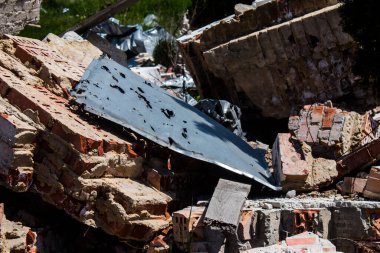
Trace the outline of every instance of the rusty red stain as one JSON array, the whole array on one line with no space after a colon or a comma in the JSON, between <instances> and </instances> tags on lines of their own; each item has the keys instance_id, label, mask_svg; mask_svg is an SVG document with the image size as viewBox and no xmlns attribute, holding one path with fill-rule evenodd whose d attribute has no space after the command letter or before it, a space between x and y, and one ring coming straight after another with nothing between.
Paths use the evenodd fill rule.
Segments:
<instances>
[{"instance_id":1,"label":"rusty red stain","mask_svg":"<svg viewBox=\"0 0 380 253\"><path fill-rule=\"evenodd\" d=\"M331 128L333 124L333 120L334 116L336 113L336 108L325 108L324 112L324 116L322 126L324 128Z\"/></svg>"},{"instance_id":2,"label":"rusty red stain","mask_svg":"<svg viewBox=\"0 0 380 253\"><path fill-rule=\"evenodd\" d=\"M318 217L320 210L312 209L307 209L303 210L298 209L294 210L295 217L294 224L296 232L296 233L300 233L308 231L310 232L314 232L316 228L315 227L315 219Z\"/></svg>"}]
</instances>

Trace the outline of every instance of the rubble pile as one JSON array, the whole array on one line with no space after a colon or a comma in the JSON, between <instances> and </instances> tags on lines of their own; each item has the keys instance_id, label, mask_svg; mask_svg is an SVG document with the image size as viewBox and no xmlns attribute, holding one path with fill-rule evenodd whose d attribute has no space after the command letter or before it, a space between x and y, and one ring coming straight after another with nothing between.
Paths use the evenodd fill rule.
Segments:
<instances>
[{"instance_id":1,"label":"rubble pile","mask_svg":"<svg viewBox=\"0 0 380 253\"><path fill-rule=\"evenodd\" d=\"M2 112L2 124L12 131L6 131L6 135L2 136L3 156L7 156L2 163L3 184L17 190L24 191L31 187L41 195L43 199L64 210L78 220L90 226L101 227L109 233L126 239L147 240L157 231L168 226L169 222L166 216L166 210L170 197L134 180L143 172L142 159L133 150L133 144L116 136L109 131L103 130L83 119L70 109L69 101L63 97L68 95L66 85L79 80L82 67L78 64L73 62L61 55L54 58L55 51L43 42L23 38L7 36L3 44L9 45L11 40L16 48L2 53L7 57L1 57L0 78L1 102L5 107ZM37 70L27 68L28 64L41 67ZM7 65L11 58L12 66ZM56 96L52 91L63 95Z\"/></svg>"},{"instance_id":2,"label":"rubble pile","mask_svg":"<svg viewBox=\"0 0 380 253\"><path fill-rule=\"evenodd\" d=\"M276 245L266 247L262 248L257 248L250 250L244 251L247 253L262 253L289 252L293 253L312 252L337 252L335 246L329 241L324 239L320 239L317 235L309 232L305 232L295 236L289 237L284 241Z\"/></svg>"},{"instance_id":3,"label":"rubble pile","mask_svg":"<svg viewBox=\"0 0 380 253\"><path fill-rule=\"evenodd\" d=\"M341 196L326 198L300 198L282 198L247 200L240 211L240 217L237 223L236 236L241 252L283 252L278 250L282 249L295 250L286 252L305 252L303 251L296 251L298 247L294 248L287 248L294 245L286 244L294 238L307 238L311 237L317 239L312 243L314 252L335 252L336 247L343 252L361 252L358 245L378 242L378 226L380 202L371 201L362 201L344 200ZM231 236L224 229L207 226L204 221L208 209L201 202L199 206L192 206L173 213L174 242L181 247L187 247L190 243L191 252L218 252L226 242L231 241ZM333 251L318 251L320 247L326 247ZM309 247L308 244L299 243L300 248ZM281 240L286 240L285 242L278 244ZM330 243L328 239L335 244Z\"/></svg>"},{"instance_id":4,"label":"rubble pile","mask_svg":"<svg viewBox=\"0 0 380 253\"><path fill-rule=\"evenodd\" d=\"M351 154L356 154L354 160L358 157L357 153L368 145L376 145L379 135L378 122L374 120L370 113L361 114L354 112L349 112L333 107L330 102L323 104L305 105L298 115L290 117L288 126L291 133L279 133L273 146L272 155L272 163L273 169L278 181L280 181L284 190L317 190L322 187L331 185L335 180L339 179L348 174L356 171L377 160L378 152L372 148L371 150L370 157L363 157L360 161L361 163L351 163Z\"/></svg>"},{"instance_id":5,"label":"rubble pile","mask_svg":"<svg viewBox=\"0 0 380 253\"><path fill-rule=\"evenodd\" d=\"M36 233L29 228L24 226L20 223L7 220L4 214L4 205L2 202L0 205L0 252L16 252L35 253L37 252L36 241Z\"/></svg>"},{"instance_id":6,"label":"rubble pile","mask_svg":"<svg viewBox=\"0 0 380 253\"><path fill-rule=\"evenodd\" d=\"M340 24L339 7L338 1L289 0L287 1L261 1L255 6L246 6L238 5L235 9L235 15L213 23L178 39L181 51L202 97L210 98L225 99L256 115L280 119L288 117L293 109L300 105L313 103L319 101L342 98L350 93L355 99L347 102L367 105L371 105L373 97L372 93L365 87L358 86L351 69L353 55L355 44L352 38L342 31Z\"/></svg>"},{"instance_id":7,"label":"rubble pile","mask_svg":"<svg viewBox=\"0 0 380 253\"><path fill-rule=\"evenodd\" d=\"M204 100L198 101L189 93L194 91L194 82L183 69L181 76L171 68L153 64L151 54L160 37L174 39L160 27L144 32L141 26L122 26L112 18L81 36L71 31L60 37L50 33L43 41L5 34L0 37L0 185L17 194L29 194L72 218L75 223L90 231L93 239L80 235L88 241L82 247L96 247L93 241L107 234L94 235L93 231L105 231L113 239L102 246L120 252L127 246L134 252L163 253L172 252L317 252L376 252L380 244L380 179L380 149L379 108L356 111L343 102L336 108L329 99L362 98L369 94L369 87L363 88L351 72L351 64L356 42L341 30L338 1L262 0L249 5L237 4L234 15L200 29L178 40L184 58ZM37 225L39 218L24 210L18 210L12 218L28 220L31 228L5 218L4 205L0 203L0 252L34 252L51 247L49 241L63 233L58 227L47 232ZM257 117L288 118L288 131L279 132L271 147L252 137L252 133L246 133L241 118L246 112L255 112ZM365 106L372 106L373 95L369 95ZM268 123L265 127L271 130L273 126ZM56 244L53 251L62 246Z\"/></svg>"}]
</instances>

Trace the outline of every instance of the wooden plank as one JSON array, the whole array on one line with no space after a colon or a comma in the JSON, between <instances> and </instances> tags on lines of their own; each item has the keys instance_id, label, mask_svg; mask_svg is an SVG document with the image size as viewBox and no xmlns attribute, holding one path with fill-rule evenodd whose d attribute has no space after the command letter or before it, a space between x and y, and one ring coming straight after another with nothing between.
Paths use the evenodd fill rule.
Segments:
<instances>
[{"instance_id":1,"label":"wooden plank","mask_svg":"<svg viewBox=\"0 0 380 253\"><path fill-rule=\"evenodd\" d=\"M223 230L231 232L235 232L239 223L240 213L245 201L247 198L251 188L251 186L246 184L220 179L209 204L207 211L205 216L204 223L208 225L218 227Z\"/></svg>"},{"instance_id":2,"label":"wooden plank","mask_svg":"<svg viewBox=\"0 0 380 253\"><path fill-rule=\"evenodd\" d=\"M81 34L85 32L89 29L95 26L105 20L124 10L132 5L138 1L139 0L122 0L110 6L89 17L80 23L69 29L65 32L72 31L73 31L79 34Z\"/></svg>"}]
</instances>

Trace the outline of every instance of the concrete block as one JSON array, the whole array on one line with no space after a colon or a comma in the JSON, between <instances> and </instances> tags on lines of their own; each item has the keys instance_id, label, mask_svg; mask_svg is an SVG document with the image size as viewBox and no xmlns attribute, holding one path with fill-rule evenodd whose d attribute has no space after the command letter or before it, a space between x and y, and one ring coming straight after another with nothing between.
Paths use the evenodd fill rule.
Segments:
<instances>
[{"instance_id":1,"label":"concrete block","mask_svg":"<svg viewBox=\"0 0 380 253\"><path fill-rule=\"evenodd\" d=\"M256 212L258 216L257 221L255 232L256 237L255 237L253 242L255 246L261 247L275 244L280 241L279 233L281 229L281 210L277 209L273 209L271 210L260 210Z\"/></svg>"}]
</instances>

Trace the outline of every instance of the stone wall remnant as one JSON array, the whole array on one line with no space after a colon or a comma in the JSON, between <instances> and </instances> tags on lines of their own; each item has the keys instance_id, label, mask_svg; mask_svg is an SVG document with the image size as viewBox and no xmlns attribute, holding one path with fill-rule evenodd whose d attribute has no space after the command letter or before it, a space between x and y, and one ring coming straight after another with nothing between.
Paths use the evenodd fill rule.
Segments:
<instances>
[{"instance_id":1,"label":"stone wall remnant","mask_svg":"<svg viewBox=\"0 0 380 253\"><path fill-rule=\"evenodd\" d=\"M72 88L80 76L81 64L62 55L59 50L53 49L47 42L7 35L0 42L2 46L0 56L0 145L1 149L0 158L1 184L17 191L31 190L38 193L45 201L64 211L77 220L89 226L101 228L108 233L123 239L147 241L154 237L157 232L169 226L169 220L167 216L167 205L172 200L169 196L142 183L143 158L134 151L135 144L111 130L102 129L91 120L78 114L64 94L58 96L52 92L57 88L63 88L57 80L69 80L68 85ZM34 70L38 66L45 66L46 73L51 73L48 77ZM78 71L69 71L74 68ZM69 42L66 46L71 47Z\"/></svg>"},{"instance_id":2,"label":"stone wall remnant","mask_svg":"<svg viewBox=\"0 0 380 253\"><path fill-rule=\"evenodd\" d=\"M371 103L372 95L368 92L368 88L359 87L351 70L352 60L355 44L352 38L342 31L340 24L339 7L338 1L287 0L289 1L269 1L257 7L246 8L235 15L209 25L177 40L188 67L203 97L228 100L249 112L257 112L262 116L280 119L288 117L293 109L300 105L341 98L350 94L357 97L358 102L365 97L365 103ZM360 90L366 96L360 97Z\"/></svg>"},{"instance_id":3,"label":"stone wall remnant","mask_svg":"<svg viewBox=\"0 0 380 253\"><path fill-rule=\"evenodd\" d=\"M28 24L35 24L39 21L40 15L41 0L4 0L0 2L0 34L17 34Z\"/></svg>"},{"instance_id":4,"label":"stone wall remnant","mask_svg":"<svg viewBox=\"0 0 380 253\"><path fill-rule=\"evenodd\" d=\"M326 246L326 252L334 252L338 250L347 253L358 252L358 244L369 245L379 239L379 226L377 222L380 218L380 203L375 201L361 201L345 200L337 196L328 198L280 198L249 200L245 201L244 208L240 211L241 229L246 230L245 235L238 232L238 239L240 243L240 252L278 252L276 251L265 251L262 247L274 247L287 246L278 242L286 240L293 245L299 244L298 238L304 238L302 234L309 235L317 241L331 240L332 243L323 243L319 246ZM211 227L204 225L204 215L208 206L192 206L176 212L173 217L173 234L179 233L184 221L175 218L183 214L191 217L192 225L188 229L186 238L190 239L190 252L197 252L201 248L209 252L219 252L221 243L228 243L229 238L222 234L221 230L213 231L215 237L207 237ZM349 243L339 241L335 238L348 238L353 241ZM196 210L194 216L189 213L190 210ZM182 245L181 241L175 240L176 244ZM216 236L218 231L221 239ZM249 213L249 219L246 218ZM250 222L242 222L244 220Z\"/></svg>"}]
</instances>

